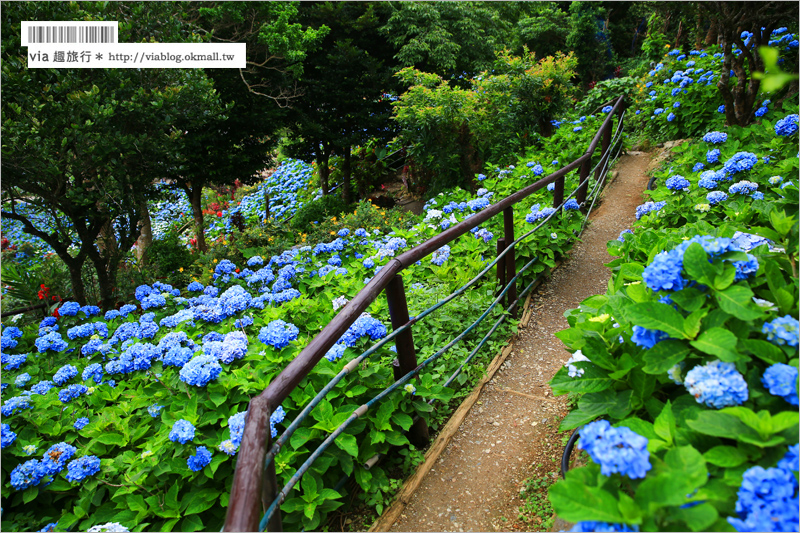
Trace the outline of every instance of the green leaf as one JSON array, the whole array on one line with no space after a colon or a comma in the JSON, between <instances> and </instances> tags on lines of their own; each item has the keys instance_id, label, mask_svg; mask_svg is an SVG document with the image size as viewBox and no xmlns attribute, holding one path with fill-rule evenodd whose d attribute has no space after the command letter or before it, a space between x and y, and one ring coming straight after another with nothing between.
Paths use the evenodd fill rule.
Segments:
<instances>
[{"instance_id":1,"label":"green leaf","mask_svg":"<svg viewBox=\"0 0 800 533\"><path fill-rule=\"evenodd\" d=\"M658 302L646 302L631 305L624 310L629 321L635 324L648 329L656 329L664 332L674 338L686 338L684 323L684 319L675 309L668 305Z\"/></svg>"},{"instance_id":2,"label":"green leaf","mask_svg":"<svg viewBox=\"0 0 800 533\"><path fill-rule=\"evenodd\" d=\"M379 430L390 430L391 426L390 422L391 416L394 411L394 407L391 401L384 401L379 407L375 417L375 427Z\"/></svg>"},{"instance_id":3,"label":"green leaf","mask_svg":"<svg viewBox=\"0 0 800 533\"><path fill-rule=\"evenodd\" d=\"M200 513L209 509L215 505L219 493L213 489L201 489L203 490L190 492L189 496L191 499L186 509L183 513L184 516Z\"/></svg>"},{"instance_id":4,"label":"green leaf","mask_svg":"<svg viewBox=\"0 0 800 533\"><path fill-rule=\"evenodd\" d=\"M193 532L194 531L203 531L205 528L202 520L197 516L187 516L183 521L181 525L181 531Z\"/></svg>"},{"instance_id":5,"label":"green leaf","mask_svg":"<svg viewBox=\"0 0 800 533\"><path fill-rule=\"evenodd\" d=\"M739 466L747 461L747 455L738 448L731 446L726 446L720 445L712 448L703 454L704 459L709 463L726 468Z\"/></svg>"},{"instance_id":6,"label":"green leaf","mask_svg":"<svg viewBox=\"0 0 800 533\"><path fill-rule=\"evenodd\" d=\"M683 260L683 267L691 278L706 285L710 285L716 274L714 267L709 261L707 253L699 243L693 243L687 247L684 253Z\"/></svg>"},{"instance_id":7,"label":"green leaf","mask_svg":"<svg viewBox=\"0 0 800 533\"><path fill-rule=\"evenodd\" d=\"M302 486L304 493L303 498L306 502L313 501L317 497L318 493L317 484L316 480L313 475L305 475L302 480Z\"/></svg>"},{"instance_id":8,"label":"green leaf","mask_svg":"<svg viewBox=\"0 0 800 533\"><path fill-rule=\"evenodd\" d=\"M290 443L295 450L299 449L301 447L313 437L314 431L312 428L306 427L300 427L293 433L290 439Z\"/></svg>"},{"instance_id":9,"label":"green leaf","mask_svg":"<svg viewBox=\"0 0 800 533\"><path fill-rule=\"evenodd\" d=\"M307 502L304 507L304 512L305 516L309 519L312 519L314 515L317 505L315 502Z\"/></svg>"},{"instance_id":10,"label":"green leaf","mask_svg":"<svg viewBox=\"0 0 800 533\"><path fill-rule=\"evenodd\" d=\"M674 293L670 294L670 298L679 306L690 313L695 311L701 307L706 301L706 294L692 287L688 287Z\"/></svg>"},{"instance_id":11,"label":"green leaf","mask_svg":"<svg viewBox=\"0 0 800 533\"><path fill-rule=\"evenodd\" d=\"M678 472L666 472L654 476L649 475L642 481L637 490L635 496L635 501L641 508L652 511L661 507L676 506L686 503L687 495L693 490L687 478Z\"/></svg>"},{"instance_id":12,"label":"green leaf","mask_svg":"<svg viewBox=\"0 0 800 533\"><path fill-rule=\"evenodd\" d=\"M736 269L732 265L726 264L723 270L722 274L719 274L714 277L713 288L717 290L723 290L729 287L734 281L736 273Z\"/></svg>"},{"instance_id":13,"label":"green leaf","mask_svg":"<svg viewBox=\"0 0 800 533\"><path fill-rule=\"evenodd\" d=\"M619 272L621 276L626 280L633 281L641 281L644 269L644 265L640 263L625 263L620 266Z\"/></svg>"},{"instance_id":14,"label":"green leaf","mask_svg":"<svg viewBox=\"0 0 800 533\"><path fill-rule=\"evenodd\" d=\"M704 502L694 506L685 508L680 508L676 510L676 517L686 523L692 531L711 531L716 529L709 529L709 526L715 522L719 516L718 512L714 506L709 503Z\"/></svg>"},{"instance_id":15,"label":"green leaf","mask_svg":"<svg viewBox=\"0 0 800 533\"><path fill-rule=\"evenodd\" d=\"M411 427L413 423L413 419L408 415L404 413L397 411L392 416L392 420L400 426L403 430L408 431Z\"/></svg>"},{"instance_id":16,"label":"green leaf","mask_svg":"<svg viewBox=\"0 0 800 533\"><path fill-rule=\"evenodd\" d=\"M691 446L682 446L668 451L665 457L665 463L676 473L684 477L691 486L691 491L705 484L708 479L708 471L703 457L698 450Z\"/></svg>"},{"instance_id":17,"label":"green leaf","mask_svg":"<svg viewBox=\"0 0 800 533\"><path fill-rule=\"evenodd\" d=\"M608 377L608 373L604 370L590 363L580 362L575 364L576 367L584 369L584 374L575 378L569 377L567 367L561 367L549 383L552 389L556 395L572 392L580 392L584 393L597 392L604 390L612 386L615 381Z\"/></svg>"},{"instance_id":18,"label":"green leaf","mask_svg":"<svg viewBox=\"0 0 800 533\"><path fill-rule=\"evenodd\" d=\"M24 490L22 494L23 496L23 502L26 504L34 500L39 494L39 488L35 486Z\"/></svg>"},{"instance_id":19,"label":"green leaf","mask_svg":"<svg viewBox=\"0 0 800 533\"><path fill-rule=\"evenodd\" d=\"M107 433L103 433L97 436L96 440L104 444L111 445L123 446L128 442L121 434L109 432Z\"/></svg>"},{"instance_id":20,"label":"green leaf","mask_svg":"<svg viewBox=\"0 0 800 533\"><path fill-rule=\"evenodd\" d=\"M358 445L355 436L345 433L336 438L335 442L338 447L352 456L358 458Z\"/></svg>"},{"instance_id":21,"label":"green leaf","mask_svg":"<svg viewBox=\"0 0 800 533\"><path fill-rule=\"evenodd\" d=\"M733 285L725 290L713 293L715 298L718 302L722 310L744 321L752 320L762 316L762 312L749 306L752 301L753 293L749 288L743 285Z\"/></svg>"},{"instance_id":22,"label":"green leaf","mask_svg":"<svg viewBox=\"0 0 800 533\"><path fill-rule=\"evenodd\" d=\"M586 413L579 409L576 409L569 412L562 420L559 427L559 431L566 431L580 427L594 420L599 415L590 414Z\"/></svg>"},{"instance_id":23,"label":"green leaf","mask_svg":"<svg viewBox=\"0 0 800 533\"><path fill-rule=\"evenodd\" d=\"M628 296L636 303L645 302L650 299L646 286L640 283L638 284L628 285L626 288L626 292Z\"/></svg>"},{"instance_id":24,"label":"green leaf","mask_svg":"<svg viewBox=\"0 0 800 533\"><path fill-rule=\"evenodd\" d=\"M643 359L646 364L643 369L644 372L651 374L661 374L667 371L673 366L683 360L693 351L682 341L671 339L667 339L658 343L644 354Z\"/></svg>"},{"instance_id":25,"label":"green leaf","mask_svg":"<svg viewBox=\"0 0 800 533\"><path fill-rule=\"evenodd\" d=\"M218 407L227 401L228 397L226 393L215 390L210 393L210 398L213 404Z\"/></svg>"},{"instance_id":26,"label":"green leaf","mask_svg":"<svg viewBox=\"0 0 800 533\"><path fill-rule=\"evenodd\" d=\"M786 363L786 357L783 351L773 344L767 341L758 339L740 339L738 342L742 350L757 357L771 365L777 363Z\"/></svg>"},{"instance_id":27,"label":"green leaf","mask_svg":"<svg viewBox=\"0 0 800 533\"><path fill-rule=\"evenodd\" d=\"M672 410L671 402L668 400L661 412L656 419L653 425L654 432L660 437L668 443L672 445L677 431L675 419Z\"/></svg>"},{"instance_id":28,"label":"green leaf","mask_svg":"<svg viewBox=\"0 0 800 533\"><path fill-rule=\"evenodd\" d=\"M148 507L144 500L143 496L139 494L132 494L126 498L125 503L131 510L136 511L148 511Z\"/></svg>"},{"instance_id":29,"label":"green leaf","mask_svg":"<svg viewBox=\"0 0 800 533\"><path fill-rule=\"evenodd\" d=\"M758 437L757 433L744 424L735 416L731 414L717 411L701 411L696 419L687 419L686 422L689 427L695 431L702 434L739 440L744 436Z\"/></svg>"},{"instance_id":30,"label":"green leaf","mask_svg":"<svg viewBox=\"0 0 800 533\"><path fill-rule=\"evenodd\" d=\"M623 419L633 410L632 400L634 391L629 389L621 392L616 395L616 402L608 411L609 416L615 419Z\"/></svg>"},{"instance_id":31,"label":"green leaf","mask_svg":"<svg viewBox=\"0 0 800 533\"><path fill-rule=\"evenodd\" d=\"M771 417L771 433L778 433L786 429L793 427L797 427L800 422L800 413L797 411L783 411L776 414Z\"/></svg>"},{"instance_id":32,"label":"green leaf","mask_svg":"<svg viewBox=\"0 0 800 533\"><path fill-rule=\"evenodd\" d=\"M585 521L622 522L623 518L618 508L620 502L610 493L597 487L590 487L577 480L572 478L568 475L567 479L557 482L549 488L549 498L557 514L564 519L574 522Z\"/></svg>"},{"instance_id":33,"label":"green leaf","mask_svg":"<svg viewBox=\"0 0 800 533\"><path fill-rule=\"evenodd\" d=\"M401 433L396 431L393 431L386 434L386 441L391 444L397 446L401 446L409 443L408 438Z\"/></svg>"},{"instance_id":34,"label":"green leaf","mask_svg":"<svg viewBox=\"0 0 800 533\"><path fill-rule=\"evenodd\" d=\"M692 346L701 351L708 354L717 356L721 360L727 362L734 362L742 357L736 352L737 338L734 334L725 329L719 327L706 330L695 340L689 342Z\"/></svg>"},{"instance_id":35,"label":"green leaf","mask_svg":"<svg viewBox=\"0 0 800 533\"><path fill-rule=\"evenodd\" d=\"M616 363L613 357L609 354L607 346L604 340L595 332L590 331L586 334L584 347L582 349L583 354L593 363L601 368L608 370L614 370L616 367Z\"/></svg>"}]
</instances>

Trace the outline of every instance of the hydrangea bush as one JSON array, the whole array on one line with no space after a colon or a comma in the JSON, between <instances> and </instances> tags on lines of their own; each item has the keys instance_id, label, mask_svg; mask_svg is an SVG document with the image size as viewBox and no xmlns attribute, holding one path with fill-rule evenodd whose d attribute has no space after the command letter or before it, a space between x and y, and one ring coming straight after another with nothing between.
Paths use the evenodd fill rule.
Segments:
<instances>
[{"instance_id":1,"label":"hydrangea bush","mask_svg":"<svg viewBox=\"0 0 800 533\"><path fill-rule=\"evenodd\" d=\"M608 244L612 273L607 293L590 297L567 315L570 328L556 334L574 355L550 382L555 394L578 393L581 399L561 423L562 430L581 428L578 446L589 454L589 465L570 470L549 492L557 514L578 524L574 531L600 530L635 531L779 531L798 530L798 334L798 194L795 185L785 185L798 177L797 134L779 134L766 117L760 124L714 132L674 148L675 158L657 174L666 184L649 193L652 200L640 208L634 228ZM713 162L706 157L709 146L717 146L718 159ZM721 194L715 202L704 201L709 188Z\"/></svg>"}]
</instances>

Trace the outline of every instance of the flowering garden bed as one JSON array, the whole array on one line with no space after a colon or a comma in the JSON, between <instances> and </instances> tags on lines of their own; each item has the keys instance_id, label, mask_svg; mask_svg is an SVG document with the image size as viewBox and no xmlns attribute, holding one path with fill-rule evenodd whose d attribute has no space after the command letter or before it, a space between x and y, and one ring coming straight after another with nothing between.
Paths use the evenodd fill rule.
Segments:
<instances>
[{"instance_id":1,"label":"flowering garden bed","mask_svg":"<svg viewBox=\"0 0 800 533\"><path fill-rule=\"evenodd\" d=\"M711 132L674 150L676 158L655 174L660 185L637 211L637 224L609 244L613 276L606 294L590 297L568 315L570 328L557 334L573 356L550 382L556 394L581 393L577 405L562 422L562 429L580 428L578 447L589 453L589 465L574 469L550 489L550 499L559 516L578 523L573 531L727 531L798 531L798 208L797 103L775 118L760 110L761 123ZM660 89L651 98L667 100L678 95L688 73L668 70L692 65L675 61L652 70L650 78ZM648 121L666 121L658 127L670 128L675 119L654 114ZM693 57L714 58L713 54L697 54L684 59L693 63ZM694 120L678 104L684 120Z\"/></svg>"}]
</instances>

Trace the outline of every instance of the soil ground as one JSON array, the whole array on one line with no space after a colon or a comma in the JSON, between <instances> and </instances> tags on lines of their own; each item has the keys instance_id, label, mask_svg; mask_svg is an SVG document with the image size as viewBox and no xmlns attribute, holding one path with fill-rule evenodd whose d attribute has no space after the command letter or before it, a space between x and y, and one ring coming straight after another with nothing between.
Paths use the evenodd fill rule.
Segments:
<instances>
[{"instance_id":1,"label":"soil ground","mask_svg":"<svg viewBox=\"0 0 800 533\"><path fill-rule=\"evenodd\" d=\"M558 424L569 409L566 396L554 397L547 383L570 356L554 333L569 327L563 314L589 296L605 292L611 272L603 265L612 259L606 252L606 243L632 224L649 179L645 174L650 158L645 152L630 152L620 158L615 168L617 176L605 189L602 202L591 212L590 223L566 260L531 298L532 319L513 341L514 348L501 369L486 386L454 437L393 526L391 531L542 531L552 526L546 503L543 512L520 512L525 481L531 478L539 480L539 491L546 502L546 487L557 478L563 449L568 433L558 433Z\"/></svg>"}]
</instances>

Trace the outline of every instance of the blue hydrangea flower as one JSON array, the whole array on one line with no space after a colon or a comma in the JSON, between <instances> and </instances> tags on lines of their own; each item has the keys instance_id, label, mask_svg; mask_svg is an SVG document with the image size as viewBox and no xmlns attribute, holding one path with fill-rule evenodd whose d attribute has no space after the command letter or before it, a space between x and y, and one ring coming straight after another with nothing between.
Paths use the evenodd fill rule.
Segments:
<instances>
[{"instance_id":1,"label":"blue hydrangea flower","mask_svg":"<svg viewBox=\"0 0 800 533\"><path fill-rule=\"evenodd\" d=\"M777 467L788 471L797 472L800 467L800 444L796 444L788 448L787 452L782 459L778 462Z\"/></svg>"},{"instance_id":2,"label":"blue hydrangea flower","mask_svg":"<svg viewBox=\"0 0 800 533\"><path fill-rule=\"evenodd\" d=\"M147 410L150 416L154 418L158 417L160 413L160 410L164 407L163 405L153 404L147 408Z\"/></svg>"},{"instance_id":3,"label":"blue hydrangea flower","mask_svg":"<svg viewBox=\"0 0 800 533\"><path fill-rule=\"evenodd\" d=\"M639 220L643 216L651 212L655 212L660 210L666 205L666 201L662 201L656 202L649 201L644 204L637 206L636 211L636 219Z\"/></svg>"},{"instance_id":4,"label":"blue hydrangea flower","mask_svg":"<svg viewBox=\"0 0 800 533\"><path fill-rule=\"evenodd\" d=\"M748 399L749 393L747 385L742 375L736 369L732 363L715 360L703 365L696 366L686 374L684 384L688 391L696 398L697 402L718 409L725 407L739 405Z\"/></svg>"},{"instance_id":5,"label":"blue hydrangea flower","mask_svg":"<svg viewBox=\"0 0 800 533\"><path fill-rule=\"evenodd\" d=\"M668 334L659 330L650 330L634 324L633 329L633 334L630 340L637 345L646 349L649 349L656 345L660 341L670 338Z\"/></svg>"},{"instance_id":6,"label":"blue hydrangea flower","mask_svg":"<svg viewBox=\"0 0 800 533\"><path fill-rule=\"evenodd\" d=\"M0 427L0 448L4 448L12 444L17 439L17 434L11 430L10 426L6 423L2 423Z\"/></svg>"},{"instance_id":7,"label":"blue hydrangea flower","mask_svg":"<svg viewBox=\"0 0 800 533\"><path fill-rule=\"evenodd\" d=\"M747 279L756 274L758 270L759 266L757 258L754 255L747 253L748 259L745 261L737 261L733 263L734 267L736 268L735 281Z\"/></svg>"},{"instance_id":8,"label":"blue hydrangea flower","mask_svg":"<svg viewBox=\"0 0 800 533\"><path fill-rule=\"evenodd\" d=\"M738 152L723 164L725 170L731 175L740 172L750 171L758 161L758 157L754 154L749 152Z\"/></svg>"},{"instance_id":9,"label":"blue hydrangea flower","mask_svg":"<svg viewBox=\"0 0 800 533\"><path fill-rule=\"evenodd\" d=\"M63 303L61 307L58 309L59 315L64 316L76 316L79 311L81 307L79 303L71 301Z\"/></svg>"},{"instance_id":10,"label":"blue hydrangea flower","mask_svg":"<svg viewBox=\"0 0 800 533\"><path fill-rule=\"evenodd\" d=\"M715 205L719 203L727 200L728 196L727 194L721 191L713 191L708 193L706 197L709 204L711 205Z\"/></svg>"},{"instance_id":11,"label":"blue hydrangea flower","mask_svg":"<svg viewBox=\"0 0 800 533\"><path fill-rule=\"evenodd\" d=\"M790 136L798 131L798 114L791 114L776 122L774 128L776 135L781 136Z\"/></svg>"},{"instance_id":12,"label":"blue hydrangea flower","mask_svg":"<svg viewBox=\"0 0 800 533\"><path fill-rule=\"evenodd\" d=\"M767 113L769 109L765 106L763 106L758 108L755 112L755 116L757 117L761 117Z\"/></svg>"},{"instance_id":13,"label":"blue hydrangea flower","mask_svg":"<svg viewBox=\"0 0 800 533\"><path fill-rule=\"evenodd\" d=\"M626 229L621 231L617 239L620 242L625 242L624 234L633 234L633 231L629 229Z\"/></svg>"},{"instance_id":14,"label":"blue hydrangea flower","mask_svg":"<svg viewBox=\"0 0 800 533\"><path fill-rule=\"evenodd\" d=\"M84 370L82 374L82 380L85 381L92 379L98 384L102 382L103 377L103 373L102 366L98 363L94 363L87 366Z\"/></svg>"},{"instance_id":15,"label":"blue hydrangea flower","mask_svg":"<svg viewBox=\"0 0 800 533\"><path fill-rule=\"evenodd\" d=\"M84 456L70 462L67 466L68 468L68 472L66 476L67 480L71 482L79 482L95 474L100 471L100 459L95 456Z\"/></svg>"},{"instance_id":16,"label":"blue hydrangea flower","mask_svg":"<svg viewBox=\"0 0 800 533\"><path fill-rule=\"evenodd\" d=\"M764 324L761 331L767 335L767 340L779 346L786 345L796 347L798 346L798 339L800 328L800 322L795 318L789 315L785 315L784 317L780 317Z\"/></svg>"},{"instance_id":17,"label":"blue hydrangea flower","mask_svg":"<svg viewBox=\"0 0 800 533\"><path fill-rule=\"evenodd\" d=\"M32 408L28 396L16 396L8 399L4 402L0 411L4 417L10 416L18 410L28 409Z\"/></svg>"},{"instance_id":18,"label":"blue hydrangea flower","mask_svg":"<svg viewBox=\"0 0 800 533\"><path fill-rule=\"evenodd\" d=\"M680 175L674 175L667 179L665 186L669 189L675 191L681 191L688 192L691 184L687 179Z\"/></svg>"},{"instance_id":19,"label":"blue hydrangea flower","mask_svg":"<svg viewBox=\"0 0 800 533\"><path fill-rule=\"evenodd\" d=\"M205 386L211 381L216 380L222 370L222 368L217 358L213 355L201 354L195 356L182 367L179 374L181 380L190 385L201 387Z\"/></svg>"},{"instance_id":20,"label":"blue hydrangea flower","mask_svg":"<svg viewBox=\"0 0 800 533\"><path fill-rule=\"evenodd\" d=\"M277 349L281 349L289 345L289 343L297 339L299 334L299 328L293 324L280 320L276 320L271 322L260 330L258 338L262 343L272 346Z\"/></svg>"},{"instance_id":21,"label":"blue hydrangea flower","mask_svg":"<svg viewBox=\"0 0 800 533\"><path fill-rule=\"evenodd\" d=\"M571 198L565 202L564 206L564 210L578 210L580 209L580 205L578 203L574 198Z\"/></svg>"},{"instance_id":22,"label":"blue hydrangea flower","mask_svg":"<svg viewBox=\"0 0 800 533\"><path fill-rule=\"evenodd\" d=\"M26 373L19 374L15 379L15 386L19 388L23 388L31 378L30 374L26 372Z\"/></svg>"},{"instance_id":23,"label":"blue hydrangea flower","mask_svg":"<svg viewBox=\"0 0 800 533\"><path fill-rule=\"evenodd\" d=\"M42 478L46 475L39 460L35 459L31 459L21 464L17 465L11 473L10 478L10 483L16 490L20 491L39 484Z\"/></svg>"},{"instance_id":24,"label":"blue hydrangea flower","mask_svg":"<svg viewBox=\"0 0 800 533\"><path fill-rule=\"evenodd\" d=\"M725 113L725 104L721 105L717 108L717 112L720 113Z\"/></svg>"},{"instance_id":25,"label":"blue hydrangea flower","mask_svg":"<svg viewBox=\"0 0 800 533\"><path fill-rule=\"evenodd\" d=\"M613 108L613 107L609 105L602 108L602 113L609 113Z\"/></svg>"},{"instance_id":26,"label":"blue hydrangea flower","mask_svg":"<svg viewBox=\"0 0 800 533\"><path fill-rule=\"evenodd\" d=\"M169 435L169 440L173 442L177 442L184 444L187 442L192 441L195 435L195 428L191 423L184 419L180 419L174 423Z\"/></svg>"},{"instance_id":27,"label":"blue hydrangea flower","mask_svg":"<svg viewBox=\"0 0 800 533\"><path fill-rule=\"evenodd\" d=\"M49 350L60 352L66 349L68 346L59 333L55 331L53 331L43 336L39 337L34 341L39 353L43 353Z\"/></svg>"},{"instance_id":28,"label":"blue hydrangea flower","mask_svg":"<svg viewBox=\"0 0 800 533\"><path fill-rule=\"evenodd\" d=\"M197 281L193 281L187 286L187 290L191 292L198 292L203 291L204 287L202 284Z\"/></svg>"},{"instance_id":29,"label":"blue hydrangea flower","mask_svg":"<svg viewBox=\"0 0 800 533\"><path fill-rule=\"evenodd\" d=\"M63 470L66 462L74 456L77 451L75 447L70 445L65 442L61 442L50 447L43 455L40 465L40 467L45 475L54 475Z\"/></svg>"},{"instance_id":30,"label":"blue hydrangea flower","mask_svg":"<svg viewBox=\"0 0 800 533\"><path fill-rule=\"evenodd\" d=\"M61 367L56 373L53 378L53 380L56 385L62 385L77 375L78 371L76 367L68 364Z\"/></svg>"},{"instance_id":31,"label":"blue hydrangea flower","mask_svg":"<svg viewBox=\"0 0 800 533\"><path fill-rule=\"evenodd\" d=\"M580 437L578 447L586 451L595 463L601 465L601 473L606 476L610 476L616 473L635 479L644 478L651 467L647 449L648 439L625 427L614 428L607 420L599 420L590 423L579 430Z\"/></svg>"},{"instance_id":32,"label":"blue hydrangea flower","mask_svg":"<svg viewBox=\"0 0 800 533\"><path fill-rule=\"evenodd\" d=\"M719 162L720 153L720 149L712 149L714 150L709 150L707 153L706 160L707 158L707 163L712 164Z\"/></svg>"},{"instance_id":33,"label":"blue hydrangea flower","mask_svg":"<svg viewBox=\"0 0 800 533\"><path fill-rule=\"evenodd\" d=\"M704 169L705 167L705 165L701 162L696 162L692 169L693 172L698 172Z\"/></svg>"},{"instance_id":34,"label":"blue hydrangea flower","mask_svg":"<svg viewBox=\"0 0 800 533\"><path fill-rule=\"evenodd\" d=\"M31 394L45 395L50 390L55 387L52 382L48 380L43 380L38 383L32 386L30 390Z\"/></svg>"},{"instance_id":35,"label":"blue hydrangea flower","mask_svg":"<svg viewBox=\"0 0 800 533\"><path fill-rule=\"evenodd\" d=\"M676 116L674 113L670 112L667 118L667 121L671 122L675 120Z\"/></svg>"},{"instance_id":36,"label":"blue hydrangea flower","mask_svg":"<svg viewBox=\"0 0 800 533\"><path fill-rule=\"evenodd\" d=\"M88 417L82 417L78 419L77 419L73 426L77 429L75 430L80 430L87 425L90 421Z\"/></svg>"},{"instance_id":37,"label":"blue hydrangea flower","mask_svg":"<svg viewBox=\"0 0 800 533\"><path fill-rule=\"evenodd\" d=\"M776 363L766 369L761 379L762 383L772 395L779 396L792 405L798 406L798 368L781 363Z\"/></svg>"},{"instance_id":38,"label":"blue hydrangea flower","mask_svg":"<svg viewBox=\"0 0 800 533\"><path fill-rule=\"evenodd\" d=\"M63 403L68 403L79 396L88 392L88 388L86 386L79 384L73 384L59 391L58 396L59 400Z\"/></svg>"},{"instance_id":39,"label":"blue hydrangea flower","mask_svg":"<svg viewBox=\"0 0 800 533\"><path fill-rule=\"evenodd\" d=\"M706 142L713 144L719 144L727 141L727 137L728 137L726 133L716 131L712 131L705 134L702 139L705 143Z\"/></svg>"},{"instance_id":40,"label":"blue hydrangea flower","mask_svg":"<svg viewBox=\"0 0 800 533\"><path fill-rule=\"evenodd\" d=\"M440 266L449 258L450 254L450 245L444 245L435 251L434 251L431 257L431 262L436 265Z\"/></svg>"},{"instance_id":41,"label":"blue hydrangea flower","mask_svg":"<svg viewBox=\"0 0 800 533\"><path fill-rule=\"evenodd\" d=\"M196 449L196 454L191 456L187 460L187 464L190 469L195 472L202 470L207 465L211 462L212 455L205 446L198 446Z\"/></svg>"},{"instance_id":42,"label":"blue hydrangea flower","mask_svg":"<svg viewBox=\"0 0 800 533\"><path fill-rule=\"evenodd\" d=\"M797 531L799 518L797 493L798 483L794 474L790 471L780 468L771 468L765 469L760 466L755 466L744 472L735 509L740 518L728 517L727 521L739 531L759 531L763 532L780 531Z\"/></svg>"},{"instance_id":43,"label":"blue hydrangea flower","mask_svg":"<svg viewBox=\"0 0 800 533\"><path fill-rule=\"evenodd\" d=\"M8 355L8 358L4 361L7 362L4 370L13 370L18 369L21 365L25 363L29 354L25 353L26 354L14 354Z\"/></svg>"}]
</instances>

